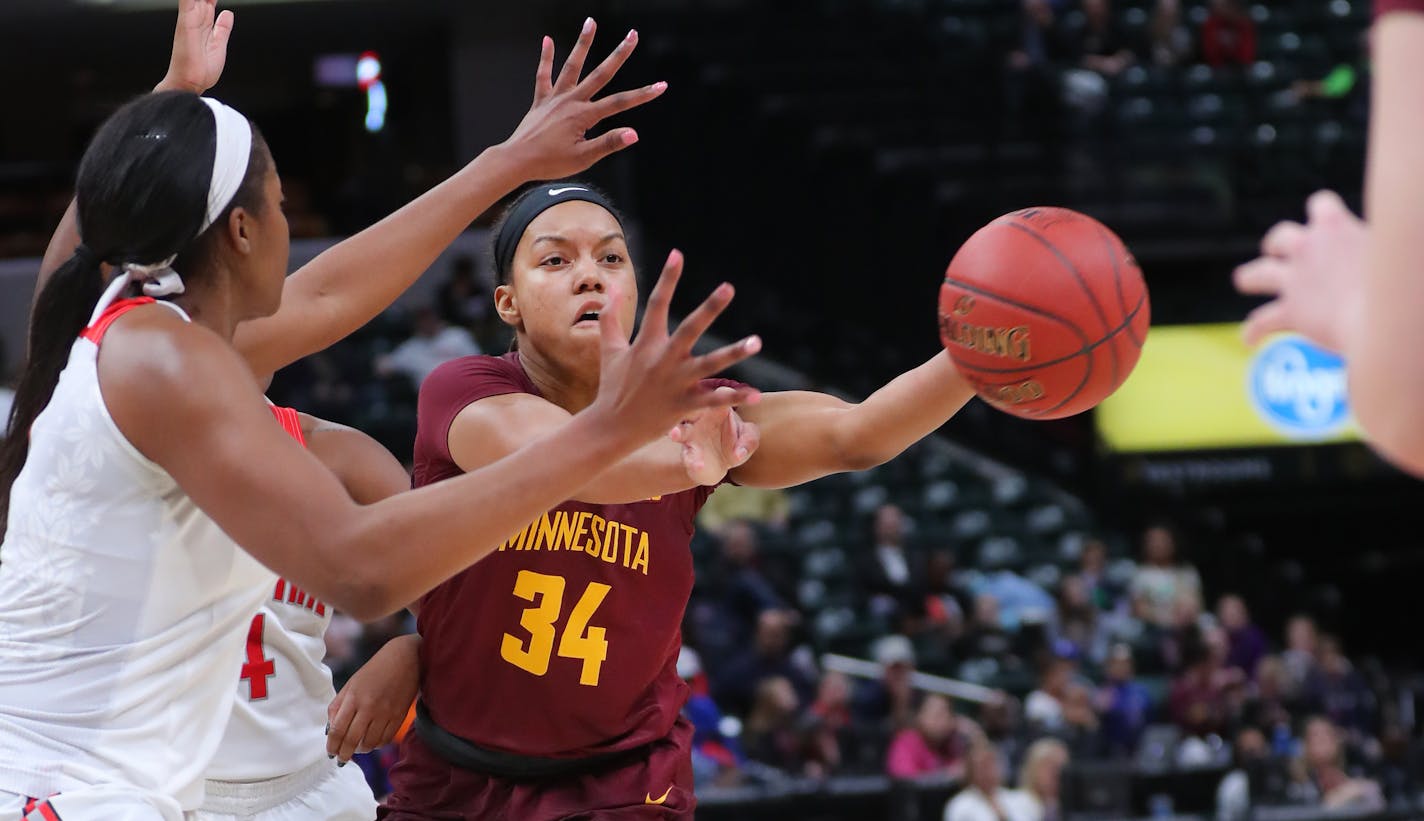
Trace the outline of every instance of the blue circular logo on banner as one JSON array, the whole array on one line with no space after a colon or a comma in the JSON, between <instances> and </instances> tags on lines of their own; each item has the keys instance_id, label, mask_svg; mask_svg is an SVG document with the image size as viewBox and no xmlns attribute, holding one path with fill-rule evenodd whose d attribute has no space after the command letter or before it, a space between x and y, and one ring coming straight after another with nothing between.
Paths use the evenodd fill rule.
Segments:
<instances>
[{"instance_id":1,"label":"blue circular logo on banner","mask_svg":"<svg viewBox=\"0 0 1424 821\"><path fill-rule=\"evenodd\" d=\"M1338 432L1349 422L1346 373L1343 359L1297 336L1279 338L1260 349L1251 362L1249 376L1249 391L1252 403L1262 418L1283 434L1300 439L1323 438Z\"/></svg>"}]
</instances>

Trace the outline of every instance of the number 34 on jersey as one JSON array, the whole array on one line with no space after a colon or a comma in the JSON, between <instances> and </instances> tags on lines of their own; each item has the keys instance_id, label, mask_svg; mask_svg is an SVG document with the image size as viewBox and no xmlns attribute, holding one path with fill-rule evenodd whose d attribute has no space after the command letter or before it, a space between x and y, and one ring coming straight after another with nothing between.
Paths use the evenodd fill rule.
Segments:
<instances>
[{"instance_id":1,"label":"number 34 on jersey","mask_svg":"<svg viewBox=\"0 0 1424 821\"><path fill-rule=\"evenodd\" d=\"M589 625L611 588L608 584L590 582L578 596L561 631L556 626L564 612L566 581L564 577L520 570L512 594L533 604L522 612L520 625L528 635L524 638L506 632L502 638L501 656L505 661L536 676L547 675L557 639L557 656L583 661L579 681L581 685L596 687L608 647L605 628Z\"/></svg>"}]
</instances>

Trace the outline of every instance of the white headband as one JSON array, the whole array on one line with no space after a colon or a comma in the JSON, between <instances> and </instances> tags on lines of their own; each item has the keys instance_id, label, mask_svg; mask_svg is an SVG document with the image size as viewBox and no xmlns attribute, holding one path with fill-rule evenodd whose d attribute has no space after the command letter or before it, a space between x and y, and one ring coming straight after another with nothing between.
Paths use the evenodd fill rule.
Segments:
<instances>
[{"instance_id":1,"label":"white headband","mask_svg":"<svg viewBox=\"0 0 1424 821\"><path fill-rule=\"evenodd\" d=\"M201 235L216 222L236 195L246 177L250 161L252 138L251 126L247 118L235 110L214 99L201 97L214 116L216 140L215 155L204 219L197 233ZM133 282L141 283L145 294L154 298L183 293L185 288L180 275L171 268L176 256L151 264L126 263L122 267L122 273L109 285L94 311L89 324L93 325L106 308Z\"/></svg>"},{"instance_id":2,"label":"white headband","mask_svg":"<svg viewBox=\"0 0 1424 821\"><path fill-rule=\"evenodd\" d=\"M248 171L252 142L252 132L250 122L242 114L220 102L204 96L201 100L210 108L214 116L216 128L216 148L204 222L198 231L199 235L216 222L241 187Z\"/></svg>"}]
</instances>

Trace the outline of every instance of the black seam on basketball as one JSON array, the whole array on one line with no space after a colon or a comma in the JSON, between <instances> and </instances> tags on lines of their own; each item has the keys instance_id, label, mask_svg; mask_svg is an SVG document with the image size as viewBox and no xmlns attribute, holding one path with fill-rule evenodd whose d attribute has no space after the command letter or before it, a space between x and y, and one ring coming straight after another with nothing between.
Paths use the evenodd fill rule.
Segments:
<instances>
[{"instance_id":1,"label":"black seam on basketball","mask_svg":"<svg viewBox=\"0 0 1424 821\"><path fill-rule=\"evenodd\" d=\"M963 282L946 275L943 283L983 296L990 298L1026 312L1048 319L1063 325L1073 331L1084 346L1089 345L1088 336L1075 324L1066 319L1030 305L1025 304L982 287Z\"/></svg>"},{"instance_id":2,"label":"black seam on basketball","mask_svg":"<svg viewBox=\"0 0 1424 821\"><path fill-rule=\"evenodd\" d=\"M1114 281L1119 310L1125 313L1127 308L1122 287L1122 279L1118 257L1107 233L1104 229L1098 228L1097 230L1101 239L1104 244L1113 267ZM1130 340L1140 350L1142 344L1129 324L1124 329Z\"/></svg>"},{"instance_id":3,"label":"black seam on basketball","mask_svg":"<svg viewBox=\"0 0 1424 821\"><path fill-rule=\"evenodd\" d=\"M1055 257L1069 272L1074 278L1088 299L1099 319L1104 330L1110 326L1105 312L1092 291L1076 267L1060 250L1044 237L1033 229L1015 222L1008 222L1009 226L1025 233L1032 237L1052 253Z\"/></svg>"},{"instance_id":4,"label":"black seam on basketball","mask_svg":"<svg viewBox=\"0 0 1424 821\"><path fill-rule=\"evenodd\" d=\"M1048 314L1042 314L1073 329L1084 342L1084 348L1056 359L1031 365L1006 368L981 367L970 363L965 363L966 367L985 373L1003 374L1022 373L1063 363L1077 356L1091 352L1115 336L1119 332L1127 328L1146 303L1146 293L1139 298L1138 303L1124 319L1123 323L1112 329L1099 340L1088 343L1077 327L1063 320ZM945 282L958 287L965 287L969 290L978 290L951 280L947 277ZM996 299L1000 298L991 292L979 291L981 295ZM1002 300L1008 304L1015 304L1007 300Z\"/></svg>"}]
</instances>

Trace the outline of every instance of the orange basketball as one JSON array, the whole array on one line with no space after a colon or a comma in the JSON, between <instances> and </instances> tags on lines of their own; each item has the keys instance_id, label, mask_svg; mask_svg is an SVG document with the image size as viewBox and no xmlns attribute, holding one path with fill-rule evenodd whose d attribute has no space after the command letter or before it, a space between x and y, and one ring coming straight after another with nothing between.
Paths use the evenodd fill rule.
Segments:
<instances>
[{"instance_id":1,"label":"orange basketball","mask_svg":"<svg viewBox=\"0 0 1424 821\"><path fill-rule=\"evenodd\" d=\"M1039 206L1010 213L981 228L962 246L949 265L939 298L940 337L957 368L986 402L1013 415L1031 419L1051 419L1069 416L1091 409L1120 386L1136 364L1149 327L1150 311L1147 292L1139 266L1118 237L1098 221L1069 209Z\"/></svg>"}]
</instances>

